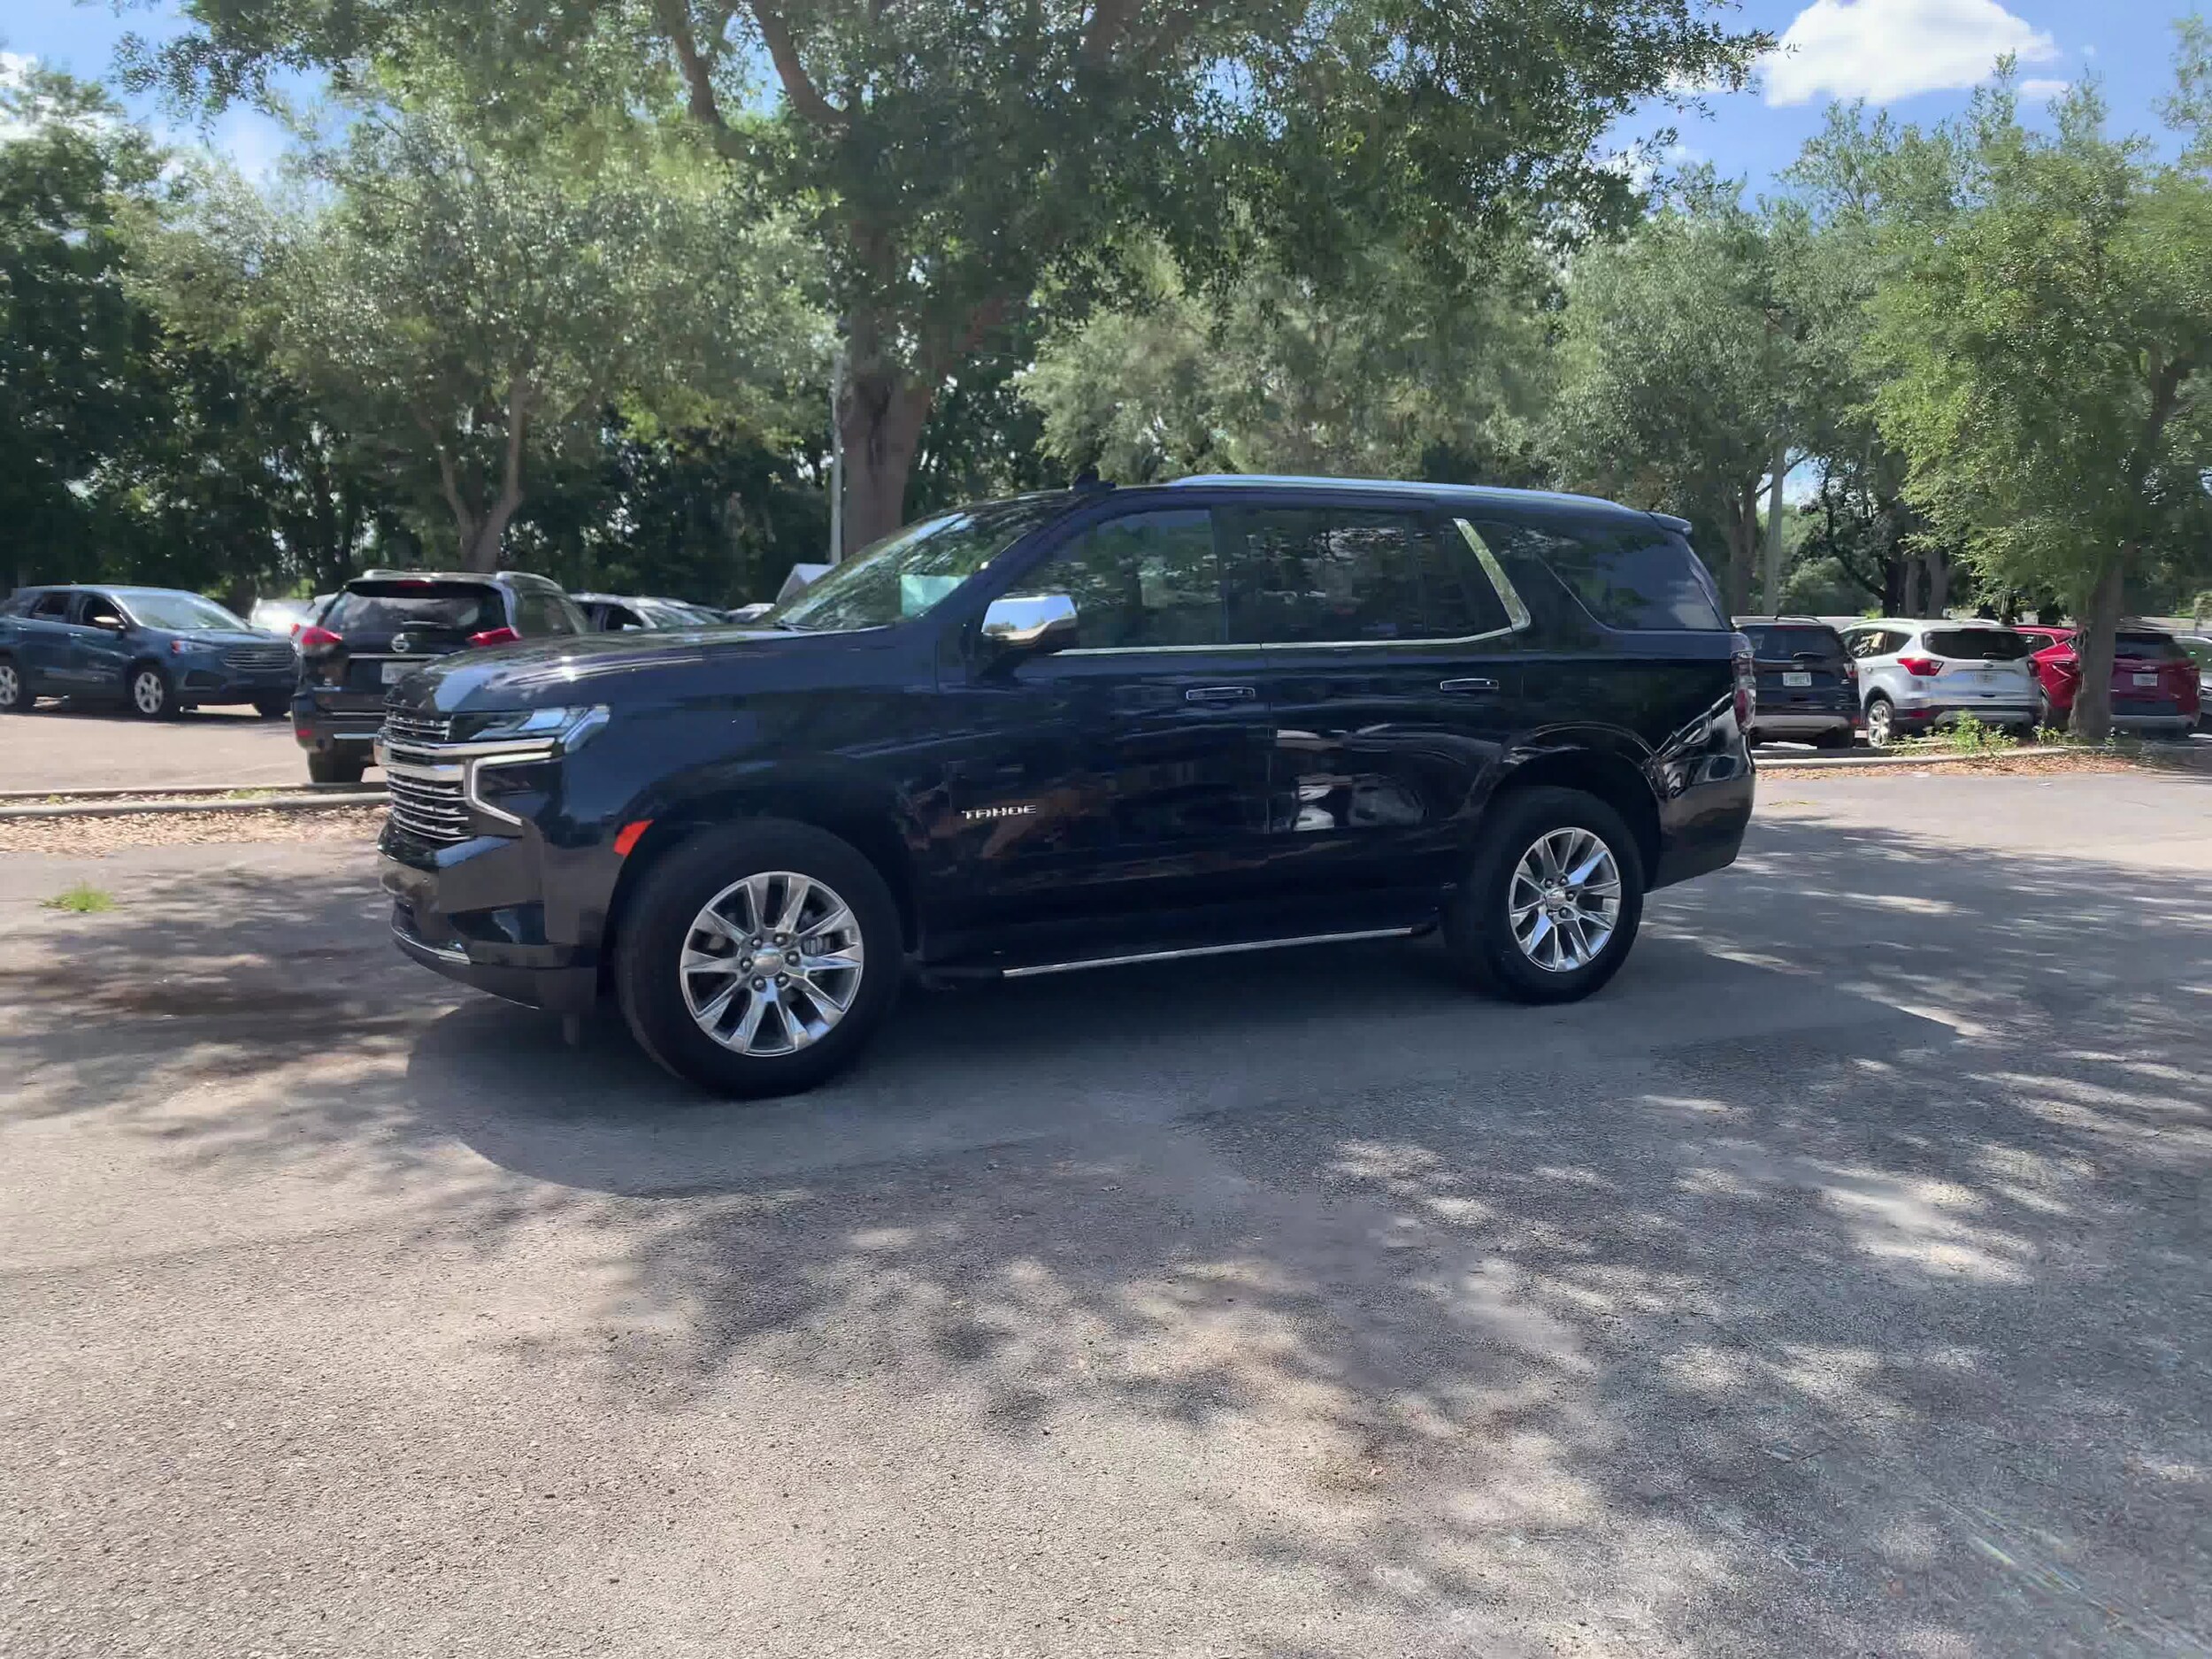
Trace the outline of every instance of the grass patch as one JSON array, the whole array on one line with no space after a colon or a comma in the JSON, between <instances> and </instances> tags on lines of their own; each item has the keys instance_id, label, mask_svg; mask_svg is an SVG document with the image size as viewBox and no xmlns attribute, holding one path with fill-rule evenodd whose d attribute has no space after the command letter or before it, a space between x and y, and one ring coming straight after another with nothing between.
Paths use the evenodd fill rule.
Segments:
<instances>
[{"instance_id":1,"label":"grass patch","mask_svg":"<svg viewBox=\"0 0 2212 1659\"><path fill-rule=\"evenodd\" d=\"M42 908L80 914L93 914L109 911L116 906L114 897L105 890L80 881L61 893L42 902Z\"/></svg>"}]
</instances>

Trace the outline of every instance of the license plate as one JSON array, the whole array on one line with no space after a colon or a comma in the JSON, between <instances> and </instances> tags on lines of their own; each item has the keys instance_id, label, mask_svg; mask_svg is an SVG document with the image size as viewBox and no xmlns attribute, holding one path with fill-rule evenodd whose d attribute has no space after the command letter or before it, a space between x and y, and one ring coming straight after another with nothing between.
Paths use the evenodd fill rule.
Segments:
<instances>
[{"instance_id":1,"label":"license plate","mask_svg":"<svg viewBox=\"0 0 2212 1659\"><path fill-rule=\"evenodd\" d=\"M2131 676L2133 686L2146 687L2155 687L2159 682L2159 676L2154 672L2136 672Z\"/></svg>"},{"instance_id":2,"label":"license plate","mask_svg":"<svg viewBox=\"0 0 2212 1659\"><path fill-rule=\"evenodd\" d=\"M1809 687L1813 682L1812 674L1808 672L1785 672L1781 676L1782 684L1787 687Z\"/></svg>"},{"instance_id":3,"label":"license plate","mask_svg":"<svg viewBox=\"0 0 2212 1659\"><path fill-rule=\"evenodd\" d=\"M381 664L381 683L388 686L396 684L415 670L419 664L412 662L400 661L387 661Z\"/></svg>"}]
</instances>

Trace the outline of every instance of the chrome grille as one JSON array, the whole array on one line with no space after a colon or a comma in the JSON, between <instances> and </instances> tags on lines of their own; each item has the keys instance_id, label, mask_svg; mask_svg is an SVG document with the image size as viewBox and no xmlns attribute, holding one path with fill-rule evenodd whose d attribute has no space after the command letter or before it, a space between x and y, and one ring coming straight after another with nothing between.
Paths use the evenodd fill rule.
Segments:
<instances>
[{"instance_id":1,"label":"chrome grille","mask_svg":"<svg viewBox=\"0 0 2212 1659\"><path fill-rule=\"evenodd\" d=\"M444 844L469 840L472 834L460 765L423 766L390 763L386 765L389 818L396 826L422 841Z\"/></svg>"},{"instance_id":2,"label":"chrome grille","mask_svg":"<svg viewBox=\"0 0 2212 1659\"><path fill-rule=\"evenodd\" d=\"M252 644L232 646L223 650L220 660L227 669L250 672L272 672L291 667L296 660L292 648L287 644L273 643L268 645Z\"/></svg>"},{"instance_id":3,"label":"chrome grille","mask_svg":"<svg viewBox=\"0 0 2212 1659\"><path fill-rule=\"evenodd\" d=\"M453 722L449 717L412 714L388 708L385 716L383 735L387 743L410 747L434 747L451 741Z\"/></svg>"}]
</instances>

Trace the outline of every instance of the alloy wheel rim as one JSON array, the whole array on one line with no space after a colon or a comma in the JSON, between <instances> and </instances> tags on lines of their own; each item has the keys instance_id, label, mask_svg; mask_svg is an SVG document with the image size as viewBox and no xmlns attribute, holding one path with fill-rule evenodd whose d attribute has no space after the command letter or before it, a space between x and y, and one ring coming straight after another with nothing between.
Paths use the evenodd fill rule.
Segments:
<instances>
[{"instance_id":1,"label":"alloy wheel rim","mask_svg":"<svg viewBox=\"0 0 2212 1659\"><path fill-rule=\"evenodd\" d=\"M1887 703L1878 701L1870 707L1868 714L1869 740L1877 744L1886 744L1890 735L1891 718Z\"/></svg>"},{"instance_id":2,"label":"alloy wheel rim","mask_svg":"<svg viewBox=\"0 0 2212 1659\"><path fill-rule=\"evenodd\" d=\"M702 1032L720 1046L749 1058L793 1055L824 1040L852 1008L864 974L864 947L856 918L846 902L828 885L798 872L772 871L748 875L715 894L694 917L680 947L679 978L687 1008Z\"/></svg>"},{"instance_id":3,"label":"alloy wheel rim","mask_svg":"<svg viewBox=\"0 0 2212 1659\"><path fill-rule=\"evenodd\" d=\"M158 712L163 704L165 694L160 680L150 670L140 673L134 681L134 698L137 707L143 712L149 714Z\"/></svg>"},{"instance_id":4,"label":"alloy wheel rim","mask_svg":"<svg viewBox=\"0 0 2212 1659\"><path fill-rule=\"evenodd\" d=\"M19 690L19 680L15 669L11 664L0 664L0 706L12 706L17 700Z\"/></svg>"},{"instance_id":5,"label":"alloy wheel rim","mask_svg":"<svg viewBox=\"0 0 2212 1659\"><path fill-rule=\"evenodd\" d=\"M1571 826L1547 832L1528 848L1515 866L1508 897L1509 922L1516 943L1530 962L1546 972L1565 973L1586 968L1601 954L1617 929L1622 894L1621 871L1612 852L1601 838L1583 827Z\"/></svg>"}]
</instances>

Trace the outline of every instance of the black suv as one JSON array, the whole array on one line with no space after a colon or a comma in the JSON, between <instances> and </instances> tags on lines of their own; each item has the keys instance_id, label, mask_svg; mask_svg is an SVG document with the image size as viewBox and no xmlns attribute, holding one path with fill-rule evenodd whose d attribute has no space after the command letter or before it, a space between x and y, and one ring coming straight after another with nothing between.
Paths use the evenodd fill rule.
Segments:
<instances>
[{"instance_id":1,"label":"black suv","mask_svg":"<svg viewBox=\"0 0 2212 1659\"><path fill-rule=\"evenodd\" d=\"M370 761L388 690L411 672L457 650L548 639L572 639L589 631L582 614L553 580L529 573L403 572L372 572L345 583L316 623L303 626L296 637L302 664L292 703L296 739L306 751L310 779L318 782L358 782Z\"/></svg>"},{"instance_id":2,"label":"black suv","mask_svg":"<svg viewBox=\"0 0 2212 1659\"><path fill-rule=\"evenodd\" d=\"M1813 617L1737 618L1737 629L1752 641L1755 675L1755 725L1749 737L1755 744L1778 738L1811 743L1819 748L1850 748L1860 713L1858 668L1836 628Z\"/></svg>"},{"instance_id":3,"label":"black suv","mask_svg":"<svg viewBox=\"0 0 2212 1659\"><path fill-rule=\"evenodd\" d=\"M910 964L935 979L1000 977L1435 930L1471 979L1526 1001L1568 1001L1602 986L1630 949L1647 891L1731 863L1751 811L1750 658L1678 522L1585 497L1429 485L1240 477L1015 498L931 517L839 568L749 630L629 635L449 657L396 688L381 742L393 795L381 858L399 948L428 967L502 996L572 1015L611 991L641 1045L668 1068L713 1089L748 1096L801 1089L849 1063L885 1014Z\"/></svg>"}]
</instances>

